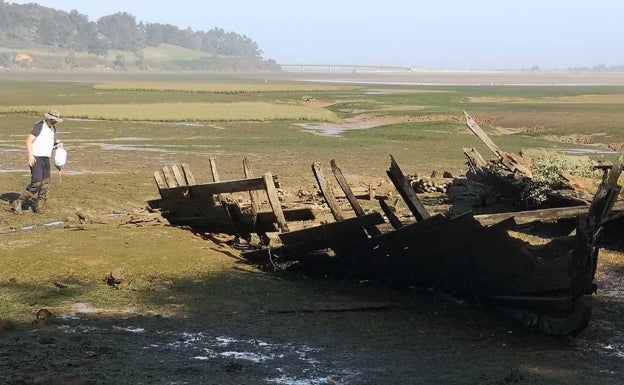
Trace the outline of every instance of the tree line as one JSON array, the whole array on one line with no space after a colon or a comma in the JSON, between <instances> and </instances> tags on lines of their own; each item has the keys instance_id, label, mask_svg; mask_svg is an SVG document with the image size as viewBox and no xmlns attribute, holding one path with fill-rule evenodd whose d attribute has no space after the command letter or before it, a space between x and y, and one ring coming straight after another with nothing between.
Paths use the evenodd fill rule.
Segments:
<instances>
[{"instance_id":1,"label":"tree line","mask_svg":"<svg viewBox=\"0 0 624 385\"><path fill-rule=\"evenodd\" d=\"M0 0L0 46L8 48L61 48L71 53L85 52L104 58L111 50L130 51L139 59L142 54L142 50L148 46L157 46L161 44L169 44L221 56L236 56L256 59L261 61L262 52L254 41L246 36L216 28L206 31L195 31L189 28L184 29L168 24L138 22L133 14L121 12L101 17L96 21L90 21L89 17L74 10L67 12L42 6L33 3L25 4L6 3L4 0Z\"/></svg>"}]
</instances>

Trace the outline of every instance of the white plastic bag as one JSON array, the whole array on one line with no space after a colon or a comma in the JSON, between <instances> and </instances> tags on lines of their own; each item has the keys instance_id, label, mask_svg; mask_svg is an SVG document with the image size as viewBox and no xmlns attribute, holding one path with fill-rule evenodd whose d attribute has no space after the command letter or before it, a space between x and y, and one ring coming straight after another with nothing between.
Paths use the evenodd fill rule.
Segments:
<instances>
[{"instance_id":1,"label":"white plastic bag","mask_svg":"<svg viewBox=\"0 0 624 385\"><path fill-rule=\"evenodd\" d=\"M54 164L56 168L60 171L65 165L67 160L67 151L63 148L57 148L55 152L54 160Z\"/></svg>"}]
</instances>

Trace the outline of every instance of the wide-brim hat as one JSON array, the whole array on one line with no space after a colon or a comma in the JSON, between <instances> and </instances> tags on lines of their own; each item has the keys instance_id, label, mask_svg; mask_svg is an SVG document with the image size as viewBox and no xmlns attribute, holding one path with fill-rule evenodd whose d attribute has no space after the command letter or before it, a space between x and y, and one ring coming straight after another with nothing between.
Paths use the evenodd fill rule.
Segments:
<instances>
[{"instance_id":1,"label":"wide-brim hat","mask_svg":"<svg viewBox=\"0 0 624 385\"><path fill-rule=\"evenodd\" d=\"M45 118L51 120L53 120L57 122L62 122L63 120L59 111L55 110L52 110L44 114Z\"/></svg>"}]
</instances>

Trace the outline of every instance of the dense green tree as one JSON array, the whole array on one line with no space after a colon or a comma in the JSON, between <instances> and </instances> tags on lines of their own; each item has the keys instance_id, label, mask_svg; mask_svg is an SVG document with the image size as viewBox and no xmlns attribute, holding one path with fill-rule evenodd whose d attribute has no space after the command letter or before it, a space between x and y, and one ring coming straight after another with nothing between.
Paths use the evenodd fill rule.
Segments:
<instances>
[{"instance_id":1,"label":"dense green tree","mask_svg":"<svg viewBox=\"0 0 624 385\"><path fill-rule=\"evenodd\" d=\"M237 65L231 64L238 60L240 66L247 68L265 64L261 58L262 52L251 39L233 32L227 32L220 28L214 28L207 32L201 31L194 31L190 28L182 29L169 24L137 22L135 16L126 12L120 12L99 18L96 22L90 21L87 16L75 10L68 12L57 10L32 3L26 4L14 4L0 0L0 47L15 48L42 48L49 47L65 49L69 52L65 60L68 65L74 65L77 52L87 52L102 58L107 56L110 50L131 51L137 60L133 63L139 68L147 68L142 50L147 46L157 46L161 44L169 44L212 54L209 58L219 57L222 63L216 65L213 58L202 63L208 66L221 66L225 63L231 67ZM118 56L115 65L119 68L127 68L128 62ZM232 60L223 61L224 57L232 57Z\"/></svg>"},{"instance_id":2,"label":"dense green tree","mask_svg":"<svg viewBox=\"0 0 624 385\"><path fill-rule=\"evenodd\" d=\"M97 24L99 32L103 35L110 45L110 49L138 52L144 47L144 36L143 32L139 27L134 16L125 12L119 12L112 15L102 17L98 19Z\"/></svg>"}]
</instances>

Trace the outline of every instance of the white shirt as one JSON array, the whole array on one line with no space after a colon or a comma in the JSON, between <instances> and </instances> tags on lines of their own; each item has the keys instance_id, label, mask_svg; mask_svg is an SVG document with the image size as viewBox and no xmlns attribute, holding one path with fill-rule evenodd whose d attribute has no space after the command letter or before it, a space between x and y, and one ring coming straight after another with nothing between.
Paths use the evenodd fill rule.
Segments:
<instances>
[{"instance_id":1,"label":"white shirt","mask_svg":"<svg viewBox=\"0 0 624 385\"><path fill-rule=\"evenodd\" d=\"M55 129L53 126L49 126L45 120L36 124L33 129L32 134L37 137L32 144L33 155L37 157L51 157L54 145L55 133Z\"/></svg>"}]
</instances>

